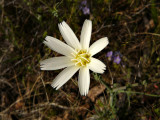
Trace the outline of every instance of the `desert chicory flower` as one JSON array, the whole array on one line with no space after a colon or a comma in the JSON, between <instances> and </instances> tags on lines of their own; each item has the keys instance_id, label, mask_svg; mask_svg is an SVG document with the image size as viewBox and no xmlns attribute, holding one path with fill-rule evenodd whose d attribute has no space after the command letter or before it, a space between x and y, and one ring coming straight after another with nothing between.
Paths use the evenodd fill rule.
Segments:
<instances>
[{"instance_id":1,"label":"desert chicory flower","mask_svg":"<svg viewBox=\"0 0 160 120\"><path fill-rule=\"evenodd\" d=\"M57 70L62 68L66 68L61 72L60 72L58 76L54 79L51 85L54 88L58 89L63 85L79 70L78 84L80 93L82 95L87 95L89 90L90 81L90 77L89 70L92 70L93 72L100 73L102 74L106 68L105 64L103 63L99 60L95 58L92 57L99 52L107 46L109 42L107 38L107 37L102 38L97 41L94 43L89 47L90 40L91 36L92 26L92 22L89 20L85 20L84 24L83 25L80 38L80 42L74 33L71 29L64 21L58 25L60 31L62 35L62 36L67 44L64 43L57 39L53 37L49 36L46 37L44 42L43 43L53 50L65 56L51 58L41 61L40 64L41 70Z\"/></svg>"}]
</instances>

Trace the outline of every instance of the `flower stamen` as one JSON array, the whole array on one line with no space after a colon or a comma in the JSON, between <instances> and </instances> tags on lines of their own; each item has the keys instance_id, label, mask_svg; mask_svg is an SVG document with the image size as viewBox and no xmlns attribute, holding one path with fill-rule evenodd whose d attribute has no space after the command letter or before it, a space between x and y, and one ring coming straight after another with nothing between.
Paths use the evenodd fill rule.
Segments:
<instances>
[{"instance_id":1,"label":"flower stamen","mask_svg":"<svg viewBox=\"0 0 160 120\"><path fill-rule=\"evenodd\" d=\"M75 58L70 60L74 62L75 62L75 66L85 66L89 63L90 63L91 60L90 59L91 55L89 54L87 50L77 50L76 49L77 53L78 54L72 53L73 57Z\"/></svg>"}]
</instances>

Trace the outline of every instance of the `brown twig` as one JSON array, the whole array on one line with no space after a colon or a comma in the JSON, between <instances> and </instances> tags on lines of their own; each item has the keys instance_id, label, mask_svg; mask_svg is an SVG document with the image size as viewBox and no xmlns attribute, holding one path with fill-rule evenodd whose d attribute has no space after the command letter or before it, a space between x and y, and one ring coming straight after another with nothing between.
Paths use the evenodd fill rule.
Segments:
<instances>
[{"instance_id":1,"label":"brown twig","mask_svg":"<svg viewBox=\"0 0 160 120\"><path fill-rule=\"evenodd\" d=\"M131 16L133 16L133 17L141 13L152 4L147 4L149 5L146 5L140 10Z\"/></svg>"},{"instance_id":2,"label":"brown twig","mask_svg":"<svg viewBox=\"0 0 160 120\"><path fill-rule=\"evenodd\" d=\"M6 114L5 113L6 113L15 105L19 102L25 99L27 99L33 96L33 95L29 96L29 97L26 97L28 94L23 96L24 96L18 99L14 102L9 107L4 110L2 112L0 112L0 115ZM41 94L37 94L37 95L41 95ZM43 94L43 93L42 93Z\"/></svg>"},{"instance_id":3,"label":"brown twig","mask_svg":"<svg viewBox=\"0 0 160 120\"><path fill-rule=\"evenodd\" d=\"M45 109L45 108L49 106L52 107L57 107L61 109L68 110L75 110L80 109L89 110L87 108L83 107L69 107L61 105L57 104L59 103L49 102L45 102L47 103L42 103L34 106L31 108L33 108L35 109L29 112L29 113L25 111L23 113L23 110L16 110L12 112L15 113L19 113L19 114L24 116L30 114L32 114ZM0 115L3 115L7 113L14 105L22 100L23 99L19 99L12 104L6 109L4 111L0 112Z\"/></svg>"},{"instance_id":4,"label":"brown twig","mask_svg":"<svg viewBox=\"0 0 160 120\"><path fill-rule=\"evenodd\" d=\"M7 81L8 80L4 78L0 78L0 83L4 83L11 87L12 88L14 87Z\"/></svg>"},{"instance_id":5,"label":"brown twig","mask_svg":"<svg viewBox=\"0 0 160 120\"><path fill-rule=\"evenodd\" d=\"M99 31L105 28L115 26L115 24L109 25L105 25L104 27L104 22L99 29L92 33L92 35L97 34L95 33L101 32Z\"/></svg>"},{"instance_id":6,"label":"brown twig","mask_svg":"<svg viewBox=\"0 0 160 120\"><path fill-rule=\"evenodd\" d=\"M160 34L154 33L150 33L144 32L142 33L133 33L134 37L136 35L151 35L160 37Z\"/></svg>"},{"instance_id":7,"label":"brown twig","mask_svg":"<svg viewBox=\"0 0 160 120\"><path fill-rule=\"evenodd\" d=\"M0 75L3 75L7 72L12 68L16 67L16 66L29 58L33 57L31 56L32 55L28 56L22 59L17 62L12 66L4 70Z\"/></svg>"},{"instance_id":8,"label":"brown twig","mask_svg":"<svg viewBox=\"0 0 160 120\"><path fill-rule=\"evenodd\" d=\"M48 102L49 102L49 98L46 90L46 86L43 79L41 75L40 74L40 79L41 79L45 90L47 101Z\"/></svg>"}]
</instances>

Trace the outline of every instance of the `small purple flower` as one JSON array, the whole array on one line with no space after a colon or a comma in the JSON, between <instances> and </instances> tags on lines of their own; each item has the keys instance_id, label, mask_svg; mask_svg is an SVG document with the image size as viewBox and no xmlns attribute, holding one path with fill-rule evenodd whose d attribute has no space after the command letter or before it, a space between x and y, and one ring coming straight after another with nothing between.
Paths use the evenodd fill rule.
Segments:
<instances>
[{"instance_id":1,"label":"small purple flower","mask_svg":"<svg viewBox=\"0 0 160 120\"><path fill-rule=\"evenodd\" d=\"M123 56L119 51L115 51L114 56L118 56L122 57Z\"/></svg>"},{"instance_id":2,"label":"small purple flower","mask_svg":"<svg viewBox=\"0 0 160 120\"><path fill-rule=\"evenodd\" d=\"M113 51L109 51L109 53L108 51L106 56L108 57L112 57L113 53Z\"/></svg>"},{"instance_id":3,"label":"small purple flower","mask_svg":"<svg viewBox=\"0 0 160 120\"><path fill-rule=\"evenodd\" d=\"M119 64L120 64L121 60L121 59L123 55L118 51L112 52L114 51L109 51L108 53L107 51L106 57L108 57L108 60L111 61L111 59L114 63Z\"/></svg>"},{"instance_id":4,"label":"small purple flower","mask_svg":"<svg viewBox=\"0 0 160 120\"><path fill-rule=\"evenodd\" d=\"M83 0L80 5L80 8L78 9L82 10L83 14L85 15L90 14L90 10L87 4L87 0Z\"/></svg>"},{"instance_id":5,"label":"small purple flower","mask_svg":"<svg viewBox=\"0 0 160 120\"><path fill-rule=\"evenodd\" d=\"M113 58L113 62L117 64L119 64L121 61L121 59L119 55L118 55L114 57Z\"/></svg>"},{"instance_id":6,"label":"small purple flower","mask_svg":"<svg viewBox=\"0 0 160 120\"><path fill-rule=\"evenodd\" d=\"M109 51L109 53L108 51L106 57L108 57L108 60L111 61L112 59L113 51Z\"/></svg>"},{"instance_id":7,"label":"small purple flower","mask_svg":"<svg viewBox=\"0 0 160 120\"><path fill-rule=\"evenodd\" d=\"M82 9L84 15L90 14L90 10L87 6L83 8Z\"/></svg>"},{"instance_id":8,"label":"small purple flower","mask_svg":"<svg viewBox=\"0 0 160 120\"><path fill-rule=\"evenodd\" d=\"M86 6L87 4L87 0L85 0L81 2L81 6L82 5Z\"/></svg>"}]
</instances>

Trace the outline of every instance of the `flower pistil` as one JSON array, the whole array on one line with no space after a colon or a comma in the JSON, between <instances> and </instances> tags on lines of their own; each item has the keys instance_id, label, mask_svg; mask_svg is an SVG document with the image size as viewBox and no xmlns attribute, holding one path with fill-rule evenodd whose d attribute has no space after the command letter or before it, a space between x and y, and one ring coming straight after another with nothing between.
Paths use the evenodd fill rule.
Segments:
<instances>
[{"instance_id":1,"label":"flower pistil","mask_svg":"<svg viewBox=\"0 0 160 120\"><path fill-rule=\"evenodd\" d=\"M78 67L85 66L91 62L91 54L89 54L87 50L82 50L84 49L80 50L75 50L78 52L76 53L72 53L72 54L74 58L70 60L73 61L75 64L75 66L80 66Z\"/></svg>"}]
</instances>

